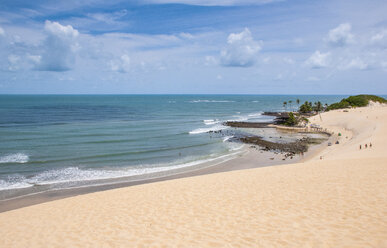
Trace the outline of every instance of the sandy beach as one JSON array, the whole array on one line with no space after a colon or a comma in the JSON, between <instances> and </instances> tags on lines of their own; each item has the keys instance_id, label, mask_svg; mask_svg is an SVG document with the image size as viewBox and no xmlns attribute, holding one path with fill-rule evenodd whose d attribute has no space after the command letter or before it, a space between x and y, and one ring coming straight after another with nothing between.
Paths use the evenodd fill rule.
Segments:
<instances>
[{"instance_id":1,"label":"sandy beach","mask_svg":"<svg viewBox=\"0 0 387 248\"><path fill-rule=\"evenodd\" d=\"M364 108L331 111L311 118L312 122L334 133L332 146L314 152L312 156L298 163L210 174L151 183L76 196L4 212L0 214L0 247L387 247L387 107L377 105ZM255 163L254 156L242 157L231 161L237 164L239 160L248 165Z\"/></svg>"}]
</instances>

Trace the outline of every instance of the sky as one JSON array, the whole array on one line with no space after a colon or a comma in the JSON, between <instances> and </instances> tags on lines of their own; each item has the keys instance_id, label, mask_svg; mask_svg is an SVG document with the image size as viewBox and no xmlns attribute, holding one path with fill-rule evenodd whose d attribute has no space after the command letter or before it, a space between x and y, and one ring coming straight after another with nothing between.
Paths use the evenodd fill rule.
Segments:
<instances>
[{"instance_id":1,"label":"sky","mask_svg":"<svg viewBox=\"0 0 387 248\"><path fill-rule=\"evenodd\" d=\"M0 0L0 94L346 94L387 94L387 0L323 0L319 1L289 0L125 0L69 0L65 1L29 0Z\"/></svg>"}]
</instances>

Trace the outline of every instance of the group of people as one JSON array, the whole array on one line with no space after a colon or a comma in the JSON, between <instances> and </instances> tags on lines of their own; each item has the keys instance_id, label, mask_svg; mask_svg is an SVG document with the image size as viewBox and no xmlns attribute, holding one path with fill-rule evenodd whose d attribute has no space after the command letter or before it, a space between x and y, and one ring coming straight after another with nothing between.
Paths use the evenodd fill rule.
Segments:
<instances>
[{"instance_id":1,"label":"group of people","mask_svg":"<svg viewBox=\"0 0 387 248\"><path fill-rule=\"evenodd\" d=\"M364 145L365 149L368 147L368 144L367 143ZM372 148L372 144L370 141L369 146L370 148ZM360 143L359 149L361 150L362 149L362 145Z\"/></svg>"}]
</instances>

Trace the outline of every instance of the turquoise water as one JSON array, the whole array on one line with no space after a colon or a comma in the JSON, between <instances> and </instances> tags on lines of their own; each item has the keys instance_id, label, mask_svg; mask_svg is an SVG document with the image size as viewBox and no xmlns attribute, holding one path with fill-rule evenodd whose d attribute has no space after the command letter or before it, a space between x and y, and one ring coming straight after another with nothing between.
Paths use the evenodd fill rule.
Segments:
<instances>
[{"instance_id":1,"label":"turquoise water","mask_svg":"<svg viewBox=\"0 0 387 248\"><path fill-rule=\"evenodd\" d=\"M226 129L221 123L228 120L260 121L271 120L271 117L261 116L262 111L283 111L282 102L293 100L292 108L297 108L296 99L329 103L339 100L345 96L297 96L235 95L0 95L0 194L5 191L49 185L51 189L63 187L67 185L76 186L78 182L103 179L118 178L192 166L237 151L242 145L228 141L228 136L211 134L206 132Z\"/></svg>"}]
</instances>

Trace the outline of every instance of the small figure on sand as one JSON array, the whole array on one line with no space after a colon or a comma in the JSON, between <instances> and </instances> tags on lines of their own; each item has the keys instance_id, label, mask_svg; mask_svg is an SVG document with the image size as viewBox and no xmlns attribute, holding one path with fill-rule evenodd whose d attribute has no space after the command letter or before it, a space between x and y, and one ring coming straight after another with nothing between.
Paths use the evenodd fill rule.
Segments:
<instances>
[{"instance_id":1,"label":"small figure on sand","mask_svg":"<svg viewBox=\"0 0 387 248\"><path fill-rule=\"evenodd\" d=\"M372 144L371 141L369 147L372 148Z\"/></svg>"},{"instance_id":2,"label":"small figure on sand","mask_svg":"<svg viewBox=\"0 0 387 248\"><path fill-rule=\"evenodd\" d=\"M367 148L367 144L365 144L365 150Z\"/></svg>"},{"instance_id":3,"label":"small figure on sand","mask_svg":"<svg viewBox=\"0 0 387 248\"><path fill-rule=\"evenodd\" d=\"M320 160L324 159L323 158L323 156L320 156Z\"/></svg>"},{"instance_id":4,"label":"small figure on sand","mask_svg":"<svg viewBox=\"0 0 387 248\"><path fill-rule=\"evenodd\" d=\"M359 147L360 151L362 148L361 144Z\"/></svg>"}]
</instances>

